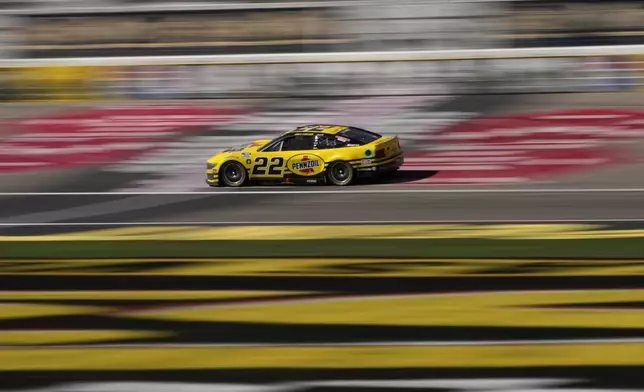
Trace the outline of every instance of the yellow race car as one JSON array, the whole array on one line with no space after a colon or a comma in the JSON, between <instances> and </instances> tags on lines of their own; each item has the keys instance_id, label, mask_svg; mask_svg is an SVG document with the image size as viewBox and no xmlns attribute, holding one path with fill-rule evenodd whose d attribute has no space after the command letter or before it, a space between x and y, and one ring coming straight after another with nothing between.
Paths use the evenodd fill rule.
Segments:
<instances>
[{"instance_id":1,"label":"yellow race car","mask_svg":"<svg viewBox=\"0 0 644 392\"><path fill-rule=\"evenodd\" d=\"M357 177L373 176L377 174L395 172L403 164L404 156L397 136L385 136L356 127L337 125L307 125L291 130L272 140L258 140L245 146L223 150L207 160L207 184L211 186L222 186L237 187L245 185L250 181L284 184L332 184L340 186L350 185Z\"/></svg>"}]
</instances>

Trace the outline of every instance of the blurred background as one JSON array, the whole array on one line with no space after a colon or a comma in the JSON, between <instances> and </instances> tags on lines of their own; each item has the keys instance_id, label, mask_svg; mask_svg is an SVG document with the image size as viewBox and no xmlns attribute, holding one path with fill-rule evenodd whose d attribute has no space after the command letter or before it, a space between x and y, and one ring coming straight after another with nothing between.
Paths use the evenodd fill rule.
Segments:
<instances>
[{"instance_id":1,"label":"blurred background","mask_svg":"<svg viewBox=\"0 0 644 392\"><path fill-rule=\"evenodd\" d=\"M644 0L309 0L295 1L257 0L4 0L0 2L0 390L64 392L217 391L558 391L591 392L644 390L640 367L644 364L643 294L644 178ZM307 187L207 188L204 162L219 150L273 137L303 124L343 123L399 137L407 160L395 178L343 188Z\"/></svg>"}]
</instances>

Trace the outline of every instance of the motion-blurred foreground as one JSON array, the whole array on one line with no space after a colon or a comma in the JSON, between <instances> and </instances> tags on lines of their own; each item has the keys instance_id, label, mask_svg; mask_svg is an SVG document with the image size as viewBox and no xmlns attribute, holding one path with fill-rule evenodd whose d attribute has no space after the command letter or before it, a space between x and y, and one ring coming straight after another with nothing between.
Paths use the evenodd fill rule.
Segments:
<instances>
[{"instance_id":1,"label":"motion-blurred foreground","mask_svg":"<svg viewBox=\"0 0 644 392\"><path fill-rule=\"evenodd\" d=\"M278 1L208 2L125 0L0 1L0 390L133 392L146 391L352 391L367 390L492 391L642 391L644 274L644 175L643 46L644 4L638 1ZM205 184L205 160L216 151L260 139L270 139L297 126L316 123L345 124L399 136L407 161L396 178L348 187L315 186L212 189Z\"/></svg>"}]
</instances>

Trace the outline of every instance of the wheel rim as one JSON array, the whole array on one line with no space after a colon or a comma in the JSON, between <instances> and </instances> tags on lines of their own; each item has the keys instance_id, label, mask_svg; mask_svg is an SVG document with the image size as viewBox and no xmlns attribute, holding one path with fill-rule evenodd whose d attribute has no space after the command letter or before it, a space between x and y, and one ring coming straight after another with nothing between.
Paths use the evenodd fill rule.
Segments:
<instances>
[{"instance_id":1,"label":"wheel rim","mask_svg":"<svg viewBox=\"0 0 644 392\"><path fill-rule=\"evenodd\" d=\"M351 171L349 167L348 168L346 164L335 164L331 169L331 174L334 180L340 183L344 183L348 181L349 180L351 175Z\"/></svg>"},{"instance_id":2,"label":"wheel rim","mask_svg":"<svg viewBox=\"0 0 644 392\"><path fill-rule=\"evenodd\" d=\"M241 168L234 164L230 164L225 167L224 172L225 177L227 182L231 185L238 185L242 182L244 177Z\"/></svg>"}]
</instances>

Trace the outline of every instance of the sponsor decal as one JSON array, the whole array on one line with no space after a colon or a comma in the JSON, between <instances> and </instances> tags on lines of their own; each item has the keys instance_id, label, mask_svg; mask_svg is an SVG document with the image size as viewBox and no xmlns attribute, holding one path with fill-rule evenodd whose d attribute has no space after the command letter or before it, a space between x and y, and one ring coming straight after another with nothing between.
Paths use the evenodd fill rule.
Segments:
<instances>
[{"instance_id":1,"label":"sponsor decal","mask_svg":"<svg viewBox=\"0 0 644 392\"><path fill-rule=\"evenodd\" d=\"M368 165L373 164L373 160L371 159L363 159L360 161L361 165Z\"/></svg>"},{"instance_id":2,"label":"sponsor decal","mask_svg":"<svg viewBox=\"0 0 644 392\"><path fill-rule=\"evenodd\" d=\"M242 153L242 157L247 159L251 158L251 154L249 153Z\"/></svg>"},{"instance_id":3,"label":"sponsor decal","mask_svg":"<svg viewBox=\"0 0 644 392\"><path fill-rule=\"evenodd\" d=\"M17 390L51 385L52 391L146 391L143 382L159 382L148 389L157 391L258 390L268 382L266 391L363 390L434 390L438 392L491 391L640 391L643 342L641 316L644 291L640 283L644 268L644 259L588 258L576 253L566 258L447 258L364 256L291 258L264 254L256 258L106 257L0 260L0 308L3 384ZM157 238L193 241L200 236L221 239L247 239L376 238L467 238L574 238L592 233L614 238L616 232L636 230L637 225L605 224L496 224L470 225L436 224L432 225L211 226L147 227L58 231L51 236L90 235L102 239L136 236L147 241ZM117 382L94 387L84 384L89 373L93 382ZM241 389L232 384L254 384ZM31 236L32 240L43 241L44 236ZM182 381L194 383L183 389ZM310 281L323 282L311 288Z\"/></svg>"},{"instance_id":4,"label":"sponsor decal","mask_svg":"<svg viewBox=\"0 0 644 392\"><path fill-rule=\"evenodd\" d=\"M364 155L366 158L370 158L374 156L374 150L370 148L369 148L364 151Z\"/></svg>"},{"instance_id":5,"label":"sponsor decal","mask_svg":"<svg viewBox=\"0 0 644 392\"><path fill-rule=\"evenodd\" d=\"M289 160L288 165L289 169L294 173L300 175L306 176L310 176L315 175L321 173L324 169L324 162L322 158L318 156L311 154L301 154L295 156Z\"/></svg>"},{"instance_id":6,"label":"sponsor decal","mask_svg":"<svg viewBox=\"0 0 644 392\"><path fill-rule=\"evenodd\" d=\"M315 167L321 166L320 165L318 160L304 160L301 162L297 162L293 164L293 168L300 171L305 172L313 171Z\"/></svg>"}]
</instances>

